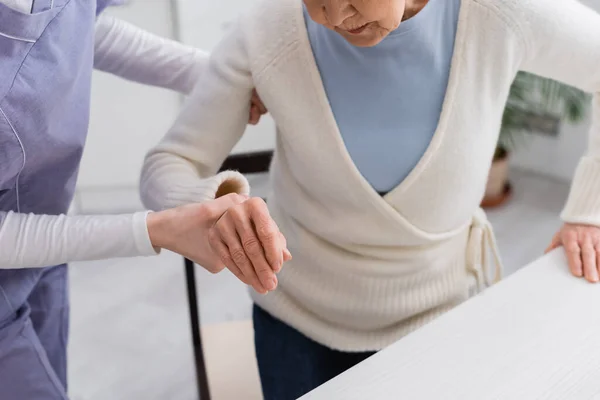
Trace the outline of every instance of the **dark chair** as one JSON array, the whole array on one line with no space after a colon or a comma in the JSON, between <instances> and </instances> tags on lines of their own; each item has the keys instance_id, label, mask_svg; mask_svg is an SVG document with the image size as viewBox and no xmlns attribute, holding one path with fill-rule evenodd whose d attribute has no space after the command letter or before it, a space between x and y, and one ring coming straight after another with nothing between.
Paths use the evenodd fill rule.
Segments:
<instances>
[{"instance_id":1,"label":"dark chair","mask_svg":"<svg viewBox=\"0 0 600 400\"><path fill-rule=\"evenodd\" d=\"M190 316L191 326L191 331L195 363L199 395L201 400L211 400L207 371L202 343L202 336L200 328L200 313L195 276L194 263L190 260L184 258L184 263ZM225 161L220 170L236 170L244 174L252 174L268 172L274 151L262 151L258 152L231 155Z\"/></svg>"}]
</instances>

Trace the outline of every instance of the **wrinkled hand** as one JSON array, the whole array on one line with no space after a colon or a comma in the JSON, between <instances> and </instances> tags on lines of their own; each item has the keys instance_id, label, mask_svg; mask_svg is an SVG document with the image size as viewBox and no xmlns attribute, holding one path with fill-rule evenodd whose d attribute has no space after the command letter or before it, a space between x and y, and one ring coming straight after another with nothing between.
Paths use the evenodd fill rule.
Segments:
<instances>
[{"instance_id":1,"label":"wrinkled hand","mask_svg":"<svg viewBox=\"0 0 600 400\"><path fill-rule=\"evenodd\" d=\"M584 277L590 282L595 283L600 280L600 275L599 271L600 265L600 228L594 226L577 224L564 224L562 228L555 234L550 245L546 250L546 253L560 246L564 247L568 260L570 272L577 277Z\"/></svg>"},{"instance_id":2,"label":"wrinkled hand","mask_svg":"<svg viewBox=\"0 0 600 400\"><path fill-rule=\"evenodd\" d=\"M229 208L216 223L210 233L209 240L215 253L219 256L224 265L239 279L246 284L252 286L257 292L264 294L275 289L278 283L276 275L282 268L283 263L291 259L291 255L288 250L286 240L271 217L264 201L258 198L253 198Z\"/></svg>"},{"instance_id":3,"label":"wrinkled hand","mask_svg":"<svg viewBox=\"0 0 600 400\"><path fill-rule=\"evenodd\" d=\"M225 266L220 259L213 251L209 241L210 232L216 223L226 210L246 201L247 197L235 194L229 194L215 200L203 203L191 204L160 212L150 213L147 218L147 224L151 242L154 247L169 250L182 255L214 273L221 271Z\"/></svg>"},{"instance_id":4,"label":"wrinkled hand","mask_svg":"<svg viewBox=\"0 0 600 400\"><path fill-rule=\"evenodd\" d=\"M262 101L255 90L253 90L251 101L251 105L249 113L249 124L254 125L258 124L262 115L266 114L267 110Z\"/></svg>"}]
</instances>

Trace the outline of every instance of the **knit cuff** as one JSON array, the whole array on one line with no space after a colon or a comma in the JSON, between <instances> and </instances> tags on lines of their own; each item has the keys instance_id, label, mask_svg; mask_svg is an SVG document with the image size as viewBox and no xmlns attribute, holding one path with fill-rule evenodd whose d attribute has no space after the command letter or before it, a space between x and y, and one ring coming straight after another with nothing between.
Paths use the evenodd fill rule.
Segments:
<instances>
[{"instance_id":1,"label":"knit cuff","mask_svg":"<svg viewBox=\"0 0 600 400\"><path fill-rule=\"evenodd\" d=\"M561 214L561 218L564 222L576 224L582 224L600 226L600 161L585 156L580 162L577 168L567 203Z\"/></svg>"},{"instance_id":2,"label":"knit cuff","mask_svg":"<svg viewBox=\"0 0 600 400\"><path fill-rule=\"evenodd\" d=\"M206 202L231 193L235 193L243 195L249 195L250 187L246 178L240 173L236 171L224 171L212 177L199 180L194 186L178 187L172 187L170 192L167 197L167 202L169 205L176 206L183 204Z\"/></svg>"}]
</instances>

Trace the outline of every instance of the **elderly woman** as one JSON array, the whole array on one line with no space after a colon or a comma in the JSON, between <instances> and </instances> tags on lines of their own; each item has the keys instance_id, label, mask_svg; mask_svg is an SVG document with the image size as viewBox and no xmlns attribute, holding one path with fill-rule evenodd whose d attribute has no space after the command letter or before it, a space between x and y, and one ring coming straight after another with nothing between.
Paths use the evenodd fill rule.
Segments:
<instances>
[{"instance_id":1,"label":"elderly woman","mask_svg":"<svg viewBox=\"0 0 600 400\"><path fill-rule=\"evenodd\" d=\"M271 174L272 191L268 199L272 222L263 203L253 199L228 210L214 228L213 247L234 275L253 287L256 350L265 399L294 399L447 311L491 283L491 277L501 270L491 229L480 206L509 88L518 70L526 70L600 94L600 16L573 0L265 0L230 32L212 54L209 69L169 133L148 156L142 178L143 199L149 208L160 209L209 199L211 193L248 192L247 180L233 172L214 175L244 131L253 86L277 123L277 143ZM562 218L565 224L551 244L568 250L572 274L597 282L600 237L600 124L594 123L588 153L581 159ZM281 271L268 269L283 257L277 229L285 235L293 258ZM597 95L594 112L600 112L600 99Z\"/></svg>"}]
</instances>

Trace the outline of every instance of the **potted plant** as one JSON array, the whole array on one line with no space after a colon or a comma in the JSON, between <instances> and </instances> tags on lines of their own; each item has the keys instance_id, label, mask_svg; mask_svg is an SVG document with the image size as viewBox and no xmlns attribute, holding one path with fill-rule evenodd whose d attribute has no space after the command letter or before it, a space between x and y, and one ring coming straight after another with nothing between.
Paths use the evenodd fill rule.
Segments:
<instances>
[{"instance_id":1,"label":"potted plant","mask_svg":"<svg viewBox=\"0 0 600 400\"><path fill-rule=\"evenodd\" d=\"M508 159L511 152L527 138L526 134L537 131L556 132L562 121L579 122L584 118L589 104L589 97L585 92L567 85L529 73L519 72L512 84L504 113L497 146L489 174L485 195L481 205L486 208L498 206L505 203L510 197L512 193L512 189L508 179Z\"/></svg>"}]
</instances>

